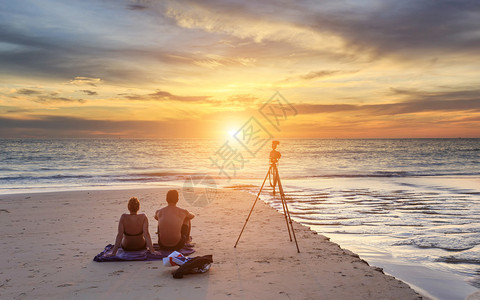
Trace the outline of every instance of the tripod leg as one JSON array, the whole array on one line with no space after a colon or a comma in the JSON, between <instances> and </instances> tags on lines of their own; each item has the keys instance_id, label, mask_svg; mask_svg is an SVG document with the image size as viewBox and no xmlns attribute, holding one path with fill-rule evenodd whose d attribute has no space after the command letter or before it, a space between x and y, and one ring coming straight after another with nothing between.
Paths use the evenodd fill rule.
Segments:
<instances>
[{"instance_id":1,"label":"tripod leg","mask_svg":"<svg viewBox=\"0 0 480 300\"><path fill-rule=\"evenodd\" d=\"M276 177L277 175L275 171L276 165L274 168L274 165L271 165L269 175L269 181L270 185L273 189L273 196L275 196L276 188Z\"/></svg>"},{"instance_id":2,"label":"tripod leg","mask_svg":"<svg viewBox=\"0 0 480 300\"><path fill-rule=\"evenodd\" d=\"M256 203L263 188L270 171L270 170L272 167L271 165L270 167L259 191L254 202L250 211L246 219L242 229L240 233L234 246L235 249L237 245L243 232L250 217L252 213Z\"/></svg>"},{"instance_id":3,"label":"tripod leg","mask_svg":"<svg viewBox=\"0 0 480 300\"><path fill-rule=\"evenodd\" d=\"M289 229L289 235L290 233L290 228L291 226L291 231L292 231L298 253L300 253L300 252L294 229L293 227L293 223L291 219L285 196L279 175L278 178L278 183L280 194L281 192L282 205L284 205L284 209L286 213L285 216L287 220L287 216L288 214L288 219L287 226ZM288 226L288 221L290 224L290 226L289 228ZM290 239L291 241L291 236Z\"/></svg>"},{"instance_id":4,"label":"tripod leg","mask_svg":"<svg viewBox=\"0 0 480 300\"><path fill-rule=\"evenodd\" d=\"M278 169L276 173L276 177L275 181L278 183L279 191L280 193L282 206L284 214L285 220L287 227L288 232L290 241L292 241L292 238L289 223L287 217L287 211L286 203L284 200L284 198L283 189L279 180L278 173ZM275 168L276 168L276 166L272 167Z\"/></svg>"},{"instance_id":5,"label":"tripod leg","mask_svg":"<svg viewBox=\"0 0 480 300\"><path fill-rule=\"evenodd\" d=\"M275 196L277 181L278 183L278 170L275 164L273 168L272 166L272 171L274 179L273 182L274 180L273 189L273 196Z\"/></svg>"}]
</instances>

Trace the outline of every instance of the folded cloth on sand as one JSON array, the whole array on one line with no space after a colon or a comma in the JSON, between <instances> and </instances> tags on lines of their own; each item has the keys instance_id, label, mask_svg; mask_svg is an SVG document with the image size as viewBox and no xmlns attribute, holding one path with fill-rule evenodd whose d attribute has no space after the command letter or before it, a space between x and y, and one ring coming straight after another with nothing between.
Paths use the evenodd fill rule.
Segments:
<instances>
[{"instance_id":1,"label":"folded cloth on sand","mask_svg":"<svg viewBox=\"0 0 480 300\"><path fill-rule=\"evenodd\" d=\"M195 257L181 265L177 270L172 273L173 277L178 279L183 277L186 274L190 274L203 273L207 272L210 268L212 263L213 263L213 259L212 255L203 255L205 256L201 256Z\"/></svg>"},{"instance_id":2,"label":"folded cloth on sand","mask_svg":"<svg viewBox=\"0 0 480 300\"><path fill-rule=\"evenodd\" d=\"M95 256L93 260L97 262L123 261L148 261L161 260L171 254L174 251L166 250L159 250L158 244L153 244L154 248L158 253L158 254L151 253L146 249L135 251L125 251L121 248L119 248L115 256L108 256L106 255L112 251L113 245L109 243L102 252ZM184 256L188 256L196 251L191 247L186 246L181 249L176 251L181 252Z\"/></svg>"}]
</instances>

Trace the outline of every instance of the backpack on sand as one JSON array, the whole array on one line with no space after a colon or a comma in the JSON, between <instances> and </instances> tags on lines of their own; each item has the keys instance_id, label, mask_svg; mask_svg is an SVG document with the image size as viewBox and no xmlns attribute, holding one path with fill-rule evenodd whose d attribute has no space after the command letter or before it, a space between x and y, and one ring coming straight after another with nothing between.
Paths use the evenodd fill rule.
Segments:
<instances>
[{"instance_id":1,"label":"backpack on sand","mask_svg":"<svg viewBox=\"0 0 480 300\"><path fill-rule=\"evenodd\" d=\"M204 255L206 256L201 256L195 257L181 265L177 270L172 273L173 277L179 279L179 278L183 278L183 275L188 274L204 273L207 272L210 268L213 261L212 255Z\"/></svg>"}]
</instances>

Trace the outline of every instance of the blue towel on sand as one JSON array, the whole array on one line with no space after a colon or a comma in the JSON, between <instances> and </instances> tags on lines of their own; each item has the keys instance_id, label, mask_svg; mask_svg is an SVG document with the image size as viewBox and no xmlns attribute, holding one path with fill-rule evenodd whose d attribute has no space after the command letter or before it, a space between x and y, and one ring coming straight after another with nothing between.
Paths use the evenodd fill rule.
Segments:
<instances>
[{"instance_id":1,"label":"blue towel on sand","mask_svg":"<svg viewBox=\"0 0 480 300\"><path fill-rule=\"evenodd\" d=\"M154 244L154 249L160 253L159 255L154 254L150 253L147 249L136 251L125 251L121 248L119 248L115 256L107 257L106 254L110 252L114 245L108 244L102 252L95 256L93 260L97 262L125 261L148 261L161 260L171 254L174 251L164 250L159 250L158 244ZM186 246L178 251L185 256L188 256L196 251L191 247Z\"/></svg>"}]
</instances>

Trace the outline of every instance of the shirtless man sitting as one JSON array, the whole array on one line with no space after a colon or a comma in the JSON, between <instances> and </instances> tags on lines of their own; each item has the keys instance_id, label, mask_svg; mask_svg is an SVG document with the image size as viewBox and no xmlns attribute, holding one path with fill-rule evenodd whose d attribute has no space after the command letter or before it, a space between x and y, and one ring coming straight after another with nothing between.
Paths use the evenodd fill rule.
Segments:
<instances>
[{"instance_id":1,"label":"shirtless man sitting","mask_svg":"<svg viewBox=\"0 0 480 300\"><path fill-rule=\"evenodd\" d=\"M177 190L171 190L167 192L166 200L168 205L161 209L157 210L154 217L158 222L158 243L161 250L178 250L184 247L185 243L190 241L191 224L190 220L194 218L194 215L186 210L176 206L179 198Z\"/></svg>"}]
</instances>

